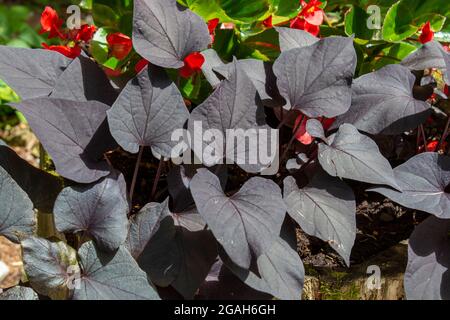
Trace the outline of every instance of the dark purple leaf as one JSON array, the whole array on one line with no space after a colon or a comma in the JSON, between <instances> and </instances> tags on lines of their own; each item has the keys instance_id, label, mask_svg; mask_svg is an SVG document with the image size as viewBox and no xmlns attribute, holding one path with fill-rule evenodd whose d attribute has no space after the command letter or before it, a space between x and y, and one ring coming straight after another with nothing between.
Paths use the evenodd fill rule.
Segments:
<instances>
[{"instance_id":1,"label":"dark purple leaf","mask_svg":"<svg viewBox=\"0 0 450 320\"><path fill-rule=\"evenodd\" d=\"M356 235L356 206L355 197L352 190L343 182L336 178L331 177L324 173L318 173L306 187L299 189L295 180L293 177L287 177L284 181L284 194L288 212L291 217L296 221L307 234L317 237L325 241L343 257L348 266L350 263L350 256Z\"/></svg>"},{"instance_id":2,"label":"dark purple leaf","mask_svg":"<svg viewBox=\"0 0 450 320\"><path fill-rule=\"evenodd\" d=\"M255 87L264 105L270 107L280 107L285 103L278 90L276 82L276 78L273 72L272 64L255 59L243 59L237 61L237 66L245 72ZM224 77L224 78L229 79L234 70L233 62L228 64L215 67L212 69Z\"/></svg>"},{"instance_id":3,"label":"dark purple leaf","mask_svg":"<svg viewBox=\"0 0 450 320\"><path fill-rule=\"evenodd\" d=\"M80 260L80 264L82 271L80 282L81 287L74 292L73 299L76 300L160 300L157 292L148 281L147 276L141 269L125 247L121 246L115 253L107 253L97 250L93 242L88 242L82 245L78 253Z\"/></svg>"},{"instance_id":4,"label":"dark purple leaf","mask_svg":"<svg viewBox=\"0 0 450 320\"><path fill-rule=\"evenodd\" d=\"M351 85L356 66L357 60L352 38L332 37L323 39L309 46L289 50L281 53L280 57L276 60L273 69L277 78L277 82L280 93L287 102L285 108L299 110L309 117L314 118L322 116L332 118L345 113L351 106Z\"/></svg>"},{"instance_id":5,"label":"dark purple leaf","mask_svg":"<svg viewBox=\"0 0 450 320\"><path fill-rule=\"evenodd\" d=\"M266 125L264 110L253 83L242 69L238 67L236 60L233 64L234 70L227 79L222 82L204 103L195 108L190 117L188 127L192 138L191 147L198 158L202 160L203 164L207 166L212 166L220 162L225 158L230 162L236 163L241 167L248 172L259 172L269 165L267 164L262 164L256 151L250 152L248 143L234 143L234 147L226 145L226 141L213 141L209 143L203 140L198 142L195 138L195 125L201 123L203 131L212 129L216 129L220 131L223 137L227 137L227 129L235 129L236 140L243 141L246 137L246 129L252 129L250 139L256 139L255 135L259 129L269 130L270 128ZM213 154L211 159L204 153L212 146L215 151L219 151L222 144L224 153L223 157L219 154ZM259 135L259 146L266 142L270 145L269 141L264 141L264 135Z\"/></svg>"},{"instance_id":6,"label":"dark purple leaf","mask_svg":"<svg viewBox=\"0 0 450 320\"><path fill-rule=\"evenodd\" d=\"M75 278L80 272L80 268L78 264L76 251L72 248L62 242L51 242L41 238L31 237L21 242L23 254L24 269L33 289L43 295L56 299L66 299L70 297L73 292L74 287L69 288L69 285L74 285L74 283L70 283L72 277Z\"/></svg>"},{"instance_id":7,"label":"dark purple leaf","mask_svg":"<svg viewBox=\"0 0 450 320\"><path fill-rule=\"evenodd\" d=\"M344 115L338 118L332 128L336 128L345 123L353 124L358 129L371 134L399 134L415 128L426 120L431 110L431 106L426 102L415 99L412 91L416 78L406 67L399 65L389 65L379 70L356 79L353 85L353 96L352 105L349 111Z\"/></svg>"},{"instance_id":8,"label":"dark purple leaf","mask_svg":"<svg viewBox=\"0 0 450 320\"><path fill-rule=\"evenodd\" d=\"M450 184L450 158L446 156L442 156L436 153L422 153L412 158L407 162L395 168L394 173L398 184L402 192L382 187L369 189L369 191L377 192L406 207L427 212L444 219L450 219L450 195L446 187Z\"/></svg>"},{"instance_id":9,"label":"dark purple leaf","mask_svg":"<svg viewBox=\"0 0 450 320\"><path fill-rule=\"evenodd\" d=\"M280 46L282 52L287 51L291 49L299 48L309 46L319 41L320 39L312 35L308 32L302 30L283 27L274 27L279 34L279 38Z\"/></svg>"},{"instance_id":10,"label":"dark purple leaf","mask_svg":"<svg viewBox=\"0 0 450 320\"><path fill-rule=\"evenodd\" d=\"M4 169L0 166L0 235L4 236L12 241L17 242L34 233L36 223L35 214L33 210L33 205L27 195Z\"/></svg>"},{"instance_id":11,"label":"dark purple leaf","mask_svg":"<svg viewBox=\"0 0 450 320\"><path fill-rule=\"evenodd\" d=\"M230 197L226 196L221 187L220 182L217 176L205 169L200 169L191 182L191 190L199 212L205 220L215 237L233 261L240 267L248 269L250 265L252 254L261 255L272 247L279 235L286 211L286 207L283 201L280 188L272 181L258 177L254 177L247 181L237 193Z\"/></svg>"},{"instance_id":12,"label":"dark purple leaf","mask_svg":"<svg viewBox=\"0 0 450 320\"><path fill-rule=\"evenodd\" d=\"M58 178L34 167L20 157L10 148L0 141L0 166L3 167L20 187L21 189L25 191L33 203L34 207L42 212L48 213L53 212L53 208L55 200L62 188L62 181Z\"/></svg>"},{"instance_id":13,"label":"dark purple leaf","mask_svg":"<svg viewBox=\"0 0 450 320\"><path fill-rule=\"evenodd\" d=\"M22 102L16 106L26 117L32 129L46 150L53 159L57 172L66 178L81 183L91 183L109 174L110 170L109 166L101 157L103 153L110 149L113 143L110 139L110 135L105 125L107 105L96 101L84 102L79 102L60 99L39 98Z\"/></svg>"},{"instance_id":14,"label":"dark purple leaf","mask_svg":"<svg viewBox=\"0 0 450 320\"><path fill-rule=\"evenodd\" d=\"M329 138L329 145L324 143L319 143L319 153L318 158L321 165L331 176L350 179L375 184L384 184L399 189L391 166L387 159L384 158L375 142L367 136L360 134L356 128L349 124L345 124L340 127L338 132Z\"/></svg>"},{"instance_id":15,"label":"dark purple leaf","mask_svg":"<svg viewBox=\"0 0 450 320\"><path fill-rule=\"evenodd\" d=\"M0 46L0 78L4 80L23 100L41 97L45 97L49 95L57 84L60 76L72 61L59 53L47 50L37 49L16 48L4 46Z\"/></svg>"},{"instance_id":16,"label":"dark purple leaf","mask_svg":"<svg viewBox=\"0 0 450 320\"><path fill-rule=\"evenodd\" d=\"M133 34L133 41L134 47L138 53L152 63L161 67L178 69L184 66L183 59L192 52L197 52L205 50L211 42L211 38L206 24L203 19L188 9L178 4L176 0L135 0L134 5Z\"/></svg>"},{"instance_id":17,"label":"dark purple leaf","mask_svg":"<svg viewBox=\"0 0 450 320\"><path fill-rule=\"evenodd\" d=\"M127 215L129 211L129 206L126 193L126 183L123 176L119 172L114 172L97 183L87 185L73 186L65 188L58 197L55 204L54 217L57 230L61 232L83 233L93 238L99 248L106 251L113 251L117 249L125 242L128 231L128 222Z\"/></svg>"},{"instance_id":18,"label":"dark purple leaf","mask_svg":"<svg viewBox=\"0 0 450 320\"><path fill-rule=\"evenodd\" d=\"M111 109L107 112L108 116L108 120L112 135L122 148L131 153L137 153L140 146L150 146L152 151L165 157L171 157L172 148L178 143L171 140L173 131L177 129L182 129L189 116L189 113L185 105L181 94L176 86L167 76L164 70L150 65L147 69L140 73L128 83L121 93Z\"/></svg>"},{"instance_id":19,"label":"dark purple leaf","mask_svg":"<svg viewBox=\"0 0 450 320\"><path fill-rule=\"evenodd\" d=\"M408 264L405 272L404 285L407 299L414 300L450 300L450 240L449 236L450 228L450 219L443 220L432 216L416 227L409 240L408 251Z\"/></svg>"}]
</instances>

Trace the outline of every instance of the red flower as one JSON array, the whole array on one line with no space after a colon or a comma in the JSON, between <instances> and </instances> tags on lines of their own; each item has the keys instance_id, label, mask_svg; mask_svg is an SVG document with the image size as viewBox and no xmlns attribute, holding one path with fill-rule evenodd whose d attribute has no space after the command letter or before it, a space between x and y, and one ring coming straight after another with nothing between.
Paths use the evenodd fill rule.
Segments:
<instances>
[{"instance_id":1,"label":"red flower","mask_svg":"<svg viewBox=\"0 0 450 320\"><path fill-rule=\"evenodd\" d=\"M64 55L69 58L74 59L78 57L81 53L81 48L77 45L73 47L66 46L60 45L54 45L50 46L45 43L42 43L42 45L45 49L58 52Z\"/></svg>"},{"instance_id":2,"label":"red flower","mask_svg":"<svg viewBox=\"0 0 450 320\"><path fill-rule=\"evenodd\" d=\"M121 33L115 33L107 35L107 39L108 44L110 47L112 56L118 59L118 60L122 60L124 59L128 56L132 49L132 42L131 38Z\"/></svg>"},{"instance_id":3,"label":"red flower","mask_svg":"<svg viewBox=\"0 0 450 320\"><path fill-rule=\"evenodd\" d=\"M142 59L138 61L135 67L135 69L136 73L140 73L149 63L150 62L143 58Z\"/></svg>"},{"instance_id":4,"label":"red flower","mask_svg":"<svg viewBox=\"0 0 450 320\"><path fill-rule=\"evenodd\" d=\"M77 32L74 40L78 42L81 41L87 42L91 41L96 31L96 27L93 25L83 24L81 27Z\"/></svg>"},{"instance_id":5,"label":"red flower","mask_svg":"<svg viewBox=\"0 0 450 320\"><path fill-rule=\"evenodd\" d=\"M120 70L116 70L106 67L104 67L104 70L107 76L112 77L119 77L122 73L122 71Z\"/></svg>"},{"instance_id":6,"label":"red flower","mask_svg":"<svg viewBox=\"0 0 450 320\"><path fill-rule=\"evenodd\" d=\"M305 145L310 145L314 140L314 139L306 130L306 124L309 119L308 117L303 115L299 115L296 120L295 122L294 129L295 138L300 142Z\"/></svg>"},{"instance_id":7,"label":"red flower","mask_svg":"<svg viewBox=\"0 0 450 320\"><path fill-rule=\"evenodd\" d=\"M319 121L321 121L324 129L325 131L326 132L333 124L336 120L336 118L319 118Z\"/></svg>"},{"instance_id":8,"label":"red flower","mask_svg":"<svg viewBox=\"0 0 450 320\"><path fill-rule=\"evenodd\" d=\"M309 23L304 19L300 17L296 17L295 19L291 21L290 27L294 29L298 29L303 30L317 37L320 32L320 27L316 25L313 25Z\"/></svg>"},{"instance_id":9,"label":"red flower","mask_svg":"<svg viewBox=\"0 0 450 320\"><path fill-rule=\"evenodd\" d=\"M430 22L428 22L422 27L421 32L421 34L419 38L419 41L423 44L427 43L433 40L434 38L434 33L431 29L431 27Z\"/></svg>"},{"instance_id":10,"label":"red flower","mask_svg":"<svg viewBox=\"0 0 450 320\"><path fill-rule=\"evenodd\" d=\"M448 85L445 85L444 88L444 94L448 97L450 94Z\"/></svg>"},{"instance_id":11,"label":"red flower","mask_svg":"<svg viewBox=\"0 0 450 320\"><path fill-rule=\"evenodd\" d=\"M273 18L274 17L270 16L268 18L263 21L263 25L267 28L272 28L273 26Z\"/></svg>"},{"instance_id":12,"label":"red flower","mask_svg":"<svg viewBox=\"0 0 450 320\"><path fill-rule=\"evenodd\" d=\"M54 9L49 6L46 6L41 16L40 22L41 24L41 29L39 33L41 34L49 32L49 39L53 38L58 37L62 39L66 39L66 36L62 33L60 29L63 23L63 20L59 18L58 14Z\"/></svg>"},{"instance_id":13,"label":"red flower","mask_svg":"<svg viewBox=\"0 0 450 320\"><path fill-rule=\"evenodd\" d=\"M216 19L209 20L207 24L208 24L208 29L211 36L212 43L214 42L215 38L215 31L218 25L220 20L218 18L214 18Z\"/></svg>"},{"instance_id":14,"label":"red flower","mask_svg":"<svg viewBox=\"0 0 450 320\"><path fill-rule=\"evenodd\" d=\"M434 141L428 142L426 148L428 153L429 152L435 152L438 146L439 142L435 140Z\"/></svg>"},{"instance_id":15,"label":"red flower","mask_svg":"<svg viewBox=\"0 0 450 320\"><path fill-rule=\"evenodd\" d=\"M189 54L184 60L184 65L180 70L180 74L183 78L187 78L191 77L194 73L201 71L201 67L205 61L205 59L202 54L198 52L196 52Z\"/></svg>"},{"instance_id":16,"label":"red flower","mask_svg":"<svg viewBox=\"0 0 450 320\"><path fill-rule=\"evenodd\" d=\"M302 7L302 11L300 12L299 16L303 17L308 23L312 25L319 26L323 23L324 17L324 13L322 9L319 7L323 4L320 1L316 0L310 0L308 4L306 2L302 0L301 3Z\"/></svg>"},{"instance_id":17,"label":"red flower","mask_svg":"<svg viewBox=\"0 0 450 320\"><path fill-rule=\"evenodd\" d=\"M218 25L220 20L218 19L220 18L214 18L216 19L209 20L208 23L208 27L210 34L213 34Z\"/></svg>"}]
</instances>

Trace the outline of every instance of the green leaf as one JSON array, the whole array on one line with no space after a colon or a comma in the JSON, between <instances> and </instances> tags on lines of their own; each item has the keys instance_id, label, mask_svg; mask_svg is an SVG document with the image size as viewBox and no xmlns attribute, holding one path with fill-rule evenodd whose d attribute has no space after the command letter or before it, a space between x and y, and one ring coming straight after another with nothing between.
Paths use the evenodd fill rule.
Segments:
<instances>
[{"instance_id":1,"label":"green leaf","mask_svg":"<svg viewBox=\"0 0 450 320\"><path fill-rule=\"evenodd\" d=\"M244 22L251 23L262 18L267 14L270 9L270 5L268 0L218 0L218 2L227 15L232 18Z\"/></svg>"},{"instance_id":2,"label":"green leaf","mask_svg":"<svg viewBox=\"0 0 450 320\"><path fill-rule=\"evenodd\" d=\"M110 7L106 5L94 3L92 7L92 15L96 25L99 25L111 27L117 27L119 19L119 17L114 10Z\"/></svg>"},{"instance_id":3,"label":"green leaf","mask_svg":"<svg viewBox=\"0 0 450 320\"><path fill-rule=\"evenodd\" d=\"M431 21L433 31L439 31L443 26L445 22L445 17L450 11L450 5L448 1L445 3L435 0L428 1L414 0L400 0L389 9L384 21L382 32L384 40L392 42L398 42L412 36L417 33L422 25L428 21Z\"/></svg>"},{"instance_id":4,"label":"green leaf","mask_svg":"<svg viewBox=\"0 0 450 320\"><path fill-rule=\"evenodd\" d=\"M361 39L369 40L373 37L374 30L369 29L367 26L367 22L370 17L368 13L365 10L358 6L352 6L345 16L345 33L349 36L355 35L355 37Z\"/></svg>"},{"instance_id":5,"label":"green leaf","mask_svg":"<svg viewBox=\"0 0 450 320\"><path fill-rule=\"evenodd\" d=\"M299 1L295 0L272 0L272 4L275 10L274 13L276 16L283 17L292 18L296 16L299 12L301 8L300 3Z\"/></svg>"}]
</instances>

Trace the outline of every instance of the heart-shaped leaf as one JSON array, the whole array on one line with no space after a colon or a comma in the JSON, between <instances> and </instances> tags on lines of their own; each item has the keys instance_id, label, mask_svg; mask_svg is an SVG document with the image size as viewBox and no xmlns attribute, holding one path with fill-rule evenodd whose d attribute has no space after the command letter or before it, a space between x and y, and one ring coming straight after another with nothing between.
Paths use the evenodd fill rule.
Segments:
<instances>
[{"instance_id":1,"label":"heart-shaped leaf","mask_svg":"<svg viewBox=\"0 0 450 320\"><path fill-rule=\"evenodd\" d=\"M162 203L151 203L146 206L133 218L128 237L127 245L141 267L155 284L164 287L171 285L187 299L192 299L208 273L217 256L217 248L215 239L209 231L199 230L192 232L185 228L178 225L179 216L170 212L168 199Z\"/></svg>"},{"instance_id":2,"label":"heart-shaped leaf","mask_svg":"<svg viewBox=\"0 0 450 320\"><path fill-rule=\"evenodd\" d=\"M25 191L30 199L33 203L34 207L42 212L48 213L53 212L53 208L55 200L62 188L62 184L61 180L54 176L36 168L20 157L10 148L0 140L0 166L3 167L20 187L21 189Z\"/></svg>"},{"instance_id":3,"label":"heart-shaped leaf","mask_svg":"<svg viewBox=\"0 0 450 320\"><path fill-rule=\"evenodd\" d=\"M180 212L184 211L194 204L194 201L190 189L190 182L200 166L192 165L180 165L171 169L167 176L167 180L169 192L173 201L173 210ZM225 188L228 176L227 172L227 168L225 165L222 165L209 168L210 171L215 173L220 179L222 187ZM195 231L194 229L189 231Z\"/></svg>"},{"instance_id":4,"label":"heart-shaped leaf","mask_svg":"<svg viewBox=\"0 0 450 320\"><path fill-rule=\"evenodd\" d=\"M104 71L91 59L83 55L75 59L60 76L52 92L51 98L70 100L82 102L91 101L98 101L111 106L116 99L118 94L111 84Z\"/></svg>"},{"instance_id":5,"label":"heart-shaped leaf","mask_svg":"<svg viewBox=\"0 0 450 320\"><path fill-rule=\"evenodd\" d=\"M319 41L320 39L312 35L308 32L302 30L282 27L274 27L279 34L279 40L280 44L281 52L284 52L293 49L309 46Z\"/></svg>"},{"instance_id":6,"label":"heart-shaped leaf","mask_svg":"<svg viewBox=\"0 0 450 320\"><path fill-rule=\"evenodd\" d=\"M257 274L254 266L249 270L243 269L233 263L223 250L219 250L219 254L228 268L241 280L250 287L262 293L267 293L279 299L296 300L300 300L301 298L304 281L305 272L301 259L296 251L295 230L292 228L287 229L284 223L281 235L273 245L272 248L260 256L256 260ZM291 239L283 239L289 236L295 240L290 242ZM294 232L290 235L290 231Z\"/></svg>"},{"instance_id":7,"label":"heart-shaped leaf","mask_svg":"<svg viewBox=\"0 0 450 320\"><path fill-rule=\"evenodd\" d=\"M288 101L284 108L289 109L293 108L299 110L309 117L314 118L322 116L332 118L345 113L351 106L351 85L356 66L357 59L352 38L330 37L319 41L309 46L289 50L281 53L280 57L275 62L274 69L280 94Z\"/></svg>"},{"instance_id":8,"label":"heart-shaped leaf","mask_svg":"<svg viewBox=\"0 0 450 320\"><path fill-rule=\"evenodd\" d=\"M161 204L151 203L146 206L133 218L127 242L128 246L141 267L155 284L164 287L171 285L186 298L191 299L206 277L217 256L216 241L209 231L196 228L196 233L178 225L179 216L170 212L167 200Z\"/></svg>"},{"instance_id":9,"label":"heart-shaped leaf","mask_svg":"<svg viewBox=\"0 0 450 320\"><path fill-rule=\"evenodd\" d=\"M80 281L80 288L74 291L73 300L159 300L158 294L148 281L147 276L140 268L126 248L122 246L114 253L107 253L97 250L93 242L88 242L82 245L78 253L82 270L82 275Z\"/></svg>"},{"instance_id":10,"label":"heart-shaped leaf","mask_svg":"<svg viewBox=\"0 0 450 320\"><path fill-rule=\"evenodd\" d=\"M106 112L109 107L102 103L96 101L80 102L59 99L40 98L21 102L17 107L25 116L36 135L54 161L57 172L66 178L81 183L91 183L109 174L110 170L109 165L102 158L104 153L114 145L106 125Z\"/></svg>"},{"instance_id":11,"label":"heart-shaped leaf","mask_svg":"<svg viewBox=\"0 0 450 320\"><path fill-rule=\"evenodd\" d=\"M211 42L211 38L206 23L196 14L178 4L176 0L136 0L134 3L133 36L133 41L134 47L138 53L152 63L161 67L178 69L184 66L183 59L192 52L197 52L205 50Z\"/></svg>"},{"instance_id":12,"label":"heart-shaped leaf","mask_svg":"<svg viewBox=\"0 0 450 320\"><path fill-rule=\"evenodd\" d=\"M450 195L446 187L450 184L450 158L446 156L442 156L436 153L422 153L412 158L407 162L395 168L394 173L401 192L387 188L380 187L369 189L369 191L377 192L406 207L427 212L443 219L450 219Z\"/></svg>"},{"instance_id":13,"label":"heart-shaped leaf","mask_svg":"<svg viewBox=\"0 0 450 320\"><path fill-rule=\"evenodd\" d=\"M172 148L176 145L176 141L171 141L172 132L177 129L182 129L189 115L183 99L175 84L168 77L164 70L150 65L147 69L140 73L127 84L112 107L108 112L108 120L112 135L122 148L131 153L137 153L140 146L150 146L152 151L165 157L171 157Z\"/></svg>"},{"instance_id":14,"label":"heart-shaped leaf","mask_svg":"<svg viewBox=\"0 0 450 320\"><path fill-rule=\"evenodd\" d=\"M21 189L8 173L0 166L0 235L4 236L11 240L11 241L18 242L23 238L33 233L36 222L32 203L25 192Z\"/></svg>"},{"instance_id":15,"label":"heart-shaped leaf","mask_svg":"<svg viewBox=\"0 0 450 320\"><path fill-rule=\"evenodd\" d=\"M276 82L276 78L273 72L272 65L270 63L255 59L243 59L237 61L237 66L243 70L252 82L256 89L264 105L270 107L279 107L285 103L278 90ZM225 65L214 67L213 70L217 72L225 78L230 79L231 74L234 72L234 63L230 63Z\"/></svg>"},{"instance_id":16,"label":"heart-shaped leaf","mask_svg":"<svg viewBox=\"0 0 450 320\"><path fill-rule=\"evenodd\" d=\"M126 242L126 246L134 258L138 259L151 239L160 228L162 220L170 215L168 204L169 199L167 199L162 203L150 203L145 206L131 219L129 231Z\"/></svg>"},{"instance_id":17,"label":"heart-shaped leaf","mask_svg":"<svg viewBox=\"0 0 450 320\"><path fill-rule=\"evenodd\" d=\"M204 230L195 232L191 232L181 227L177 227L177 232L176 239L179 249L179 259L181 260L179 272L172 285L175 289L187 299L191 299L194 298L195 294L207 276L218 255L217 250L217 245L213 235L210 231Z\"/></svg>"},{"instance_id":18,"label":"heart-shaped leaf","mask_svg":"<svg viewBox=\"0 0 450 320\"><path fill-rule=\"evenodd\" d=\"M259 98L255 87L252 82L236 61L231 65L235 68L230 74L229 79L224 80L209 97L206 101L194 109L189 119L188 129L192 138L191 146L197 158L201 159L204 165L211 166L221 162L224 157L230 162L237 163L240 167L249 172L259 172L270 164L262 163L255 150L251 151L248 143L228 145L225 140L232 140L227 133L227 129L234 129L233 133L238 141L244 141L247 137L251 141L258 141L259 146L268 143L262 134L256 137L258 129L270 130L265 121L264 109ZM203 131L214 129L219 131L222 136L209 143L202 139L196 139L196 127L201 126ZM215 152L212 156L206 153L212 147ZM217 153L223 150L223 156Z\"/></svg>"},{"instance_id":19,"label":"heart-shaped leaf","mask_svg":"<svg viewBox=\"0 0 450 320\"><path fill-rule=\"evenodd\" d=\"M326 139L324 128L322 124L319 120L315 119L309 119L306 124L306 132L310 135L315 138L318 138L326 142L327 142L327 137Z\"/></svg>"},{"instance_id":20,"label":"heart-shaped leaf","mask_svg":"<svg viewBox=\"0 0 450 320\"><path fill-rule=\"evenodd\" d=\"M56 228L60 232L71 232L76 233L81 232L93 238L99 248L106 251L112 251L117 249L125 242L128 231L128 221L127 216L129 209L126 192L126 183L123 176L117 172L113 172L108 176L96 183L88 185L72 186L65 188L58 197L55 204L54 216Z\"/></svg>"},{"instance_id":21,"label":"heart-shaped leaf","mask_svg":"<svg viewBox=\"0 0 450 320\"><path fill-rule=\"evenodd\" d=\"M58 82L58 79L72 61L59 53L47 50L37 49L14 48L5 46L0 46L0 78L4 80L23 100L47 96L51 93Z\"/></svg>"},{"instance_id":22,"label":"heart-shaped leaf","mask_svg":"<svg viewBox=\"0 0 450 320\"><path fill-rule=\"evenodd\" d=\"M28 287L16 286L2 293L0 293L0 301L3 300L20 301L24 301L39 300L37 294L33 289Z\"/></svg>"},{"instance_id":23,"label":"heart-shaped leaf","mask_svg":"<svg viewBox=\"0 0 450 320\"><path fill-rule=\"evenodd\" d=\"M355 197L352 190L343 182L324 173L318 173L306 187L299 189L293 177L287 177L284 181L284 192L288 213L301 227L308 234L317 237L329 243L331 247L339 253L344 259L348 266L350 263L350 256L356 235L356 206Z\"/></svg>"},{"instance_id":24,"label":"heart-shaped leaf","mask_svg":"<svg viewBox=\"0 0 450 320\"><path fill-rule=\"evenodd\" d=\"M405 58L400 64L407 67L411 70L424 70L430 68L435 68L445 70L446 66L444 58L445 51L440 43L436 41L432 41L425 44Z\"/></svg>"},{"instance_id":25,"label":"heart-shaped leaf","mask_svg":"<svg viewBox=\"0 0 450 320\"><path fill-rule=\"evenodd\" d=\"M329 144L323 143L319 144L319 151L318 158L321 165L331 176L350 179L375 184L384 184L399 189L397 182L390 164L386 158L381 154L377 145L372 139L358 132L356 128L348 123L341 126L336 134L329 138Z\"/></svg>"},{"instance_id":26,"label":"heart-shaped leaf","mask_svg":"<svg viewBox=\"0 0 450 320\"><path fill-rule=\"evenodd\" d=\"M414 99L412 90L416 79L409 69L400 65L388 65L379 70L356 79L353 85L353 94L352 105L349 111L344 115L338 118L333 127L336 128L345 123L353 124L358 129L371 134L399 134L415 128L426 120L430 112L430 105L426 102Z\"/></svg>"},{"instance_id":27,"label":"heart-shaped leaf","mask_svg":"<svg viewBox=\"0 0 450 320\"><path fill-rule=\"evenodd\" d=\"M53 299L66 299L70 297L73 292L74 287L72 282L81 271L78 264L76 251L64 243L60 242L54 243L41 238L30 237L21 243L23 252L24 268L32 287L40 294L51 297Z\"/></svg>"},{"instance_id":28,"label":"heart-shaped leaf","mask_svg":"<svg viewBox=\"0 0 450 320\"><path fill-rule=\"evenodd\" d=\"M258 177L254 177L247 181L237 193L230 197L226 196L221 187L219 178L206 169L200 169L191 182L191 189L199 212L205 220L217 240L223 247L234 263L243 268L248 269L251 262L252 254L260 255L270 249L278 237L286 212L286 207L283 201L280 188L272 181Z\"/></svg>"},{"instance_id":29,"label":"heart-shaped leaf","mask_svg":"<svg viewBox=\"0 0 450 320\"><path fill-rule=\"evenodd\" d=\"M450 219L443 220L432 216L416 227L409 240L408 249L408 264L405 273L404 284L407 299L414 300L450 300L450 280L449 276L450 260L450 240L448 236L450 229Z\"/></svg>"}]
</instances>

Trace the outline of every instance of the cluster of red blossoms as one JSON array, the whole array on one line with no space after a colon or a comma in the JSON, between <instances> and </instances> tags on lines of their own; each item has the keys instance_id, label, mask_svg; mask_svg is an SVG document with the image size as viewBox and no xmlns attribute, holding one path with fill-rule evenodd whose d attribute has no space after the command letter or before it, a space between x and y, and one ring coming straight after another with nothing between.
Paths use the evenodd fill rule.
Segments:
<instances>
[{"instance_id":1,"label":"cluster of red blossoms","mask_svg":"<svg viewBox=\"0 0 450 320\"><path fill-rule=\"evenodd\" d=\"M67 45L52 45L50 46L45 43L41 45L46 49L58 52L72 59L78 57L81 53L81 42L89 42L92 38L96 30L96 27L85 24L78 29L70 30L66 32L62 31L63 20L59 18L57 12L51 7L47 6L41 16L41 27L40 34L49 33L48 39L57 38L67 42Z\"/></svg>"},{"instance_id":2,"label":"cluster of red blossoms","mask_svg":"<svg viewBox=\"0 0 450 320\"><path fill-rule=\"evenodd\" d=\"M323 22L325 14L322 8L321 9L322 2L315 0L310 0L308 4L303 0L301 2L302 7L301 11L296 18L291 21L290 27L296 29L300 29L310 33L317 37L320 31L320 26Z\"/></svg>"},{"instance_id":3,"label":"cluster of red blossoms","mask_svg":"<svg viewBox=\"0 0 450 320\"><path fill-rule=\"evenodd\" d=\"M57 12L51 7L47 6L41 16L41 27L40 34L48 33L48 39L58 38L66 43L63 45L48 45L42 42L42 46L46 49L58 52L68 57L73 59L79 56L82 50L82 45L89 43L92 39L97 29L94 25L83 24L79 29L66 30L62 28L63 24L63 19L60 19ZM119 60L123 60L129 55L132 50L132 42L131 38L121 33L114 33L107 36L107 42L110 49L110 55Z\"/></svg>"}]
</instances>

